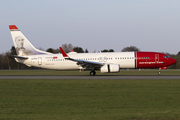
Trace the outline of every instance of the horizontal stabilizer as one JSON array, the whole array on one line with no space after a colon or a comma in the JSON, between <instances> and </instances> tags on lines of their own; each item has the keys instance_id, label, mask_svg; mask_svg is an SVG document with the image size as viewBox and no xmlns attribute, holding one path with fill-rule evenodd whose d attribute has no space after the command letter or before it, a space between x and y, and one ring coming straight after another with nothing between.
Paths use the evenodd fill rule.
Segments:
<instances>
[{"instance_id":1,"label":"horizontal stabilizer","mask_svg":"<svg viewBox=\"0 0 180 120\"><path fill-rule=\"evenodd\" d=\"M28 57L23 56L11 55L7 55L8 57L17 58L24 59L28 59Z\"/></svg>"}]
</instances>

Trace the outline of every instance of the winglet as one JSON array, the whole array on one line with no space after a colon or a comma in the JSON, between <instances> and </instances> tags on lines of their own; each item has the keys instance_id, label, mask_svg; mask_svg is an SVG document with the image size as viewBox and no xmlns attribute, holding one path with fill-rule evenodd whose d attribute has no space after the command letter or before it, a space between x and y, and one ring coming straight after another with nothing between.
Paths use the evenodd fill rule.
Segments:
<instances>
[{"instance_id":1,"label":"winglet","mask_svg":"<svg viewBox=\"0 0 180 120\"><path fill-rule=\"evenodd\" d=\"M63 57L68 58L68 56L65 52L61 47L59 47L61 52L63 56Z\"/></svg>"}]
</instances>

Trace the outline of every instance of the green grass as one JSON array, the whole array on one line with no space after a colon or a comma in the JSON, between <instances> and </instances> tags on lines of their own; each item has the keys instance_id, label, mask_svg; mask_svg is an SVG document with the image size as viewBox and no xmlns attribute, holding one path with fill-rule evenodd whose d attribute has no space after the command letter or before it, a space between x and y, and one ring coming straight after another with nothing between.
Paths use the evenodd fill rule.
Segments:
<instances>
[{"instance_id":1,"label":"green grass","mask_svg":"<svg viewBox=\"0 0 180 120\"><path fill-rule=\"evenodd\" d=\"M89 75L90 71L81 71L83 72L75 71L64 71L48 70L1 70L0 73L0 75ZM158 70L122 70L118 73L100 73L99 71L95 71L98 73L95 75L158 75ZM166 69L168 70L162 70L162 75L180 75L180 70L172 70Z\"/></svg>"},{"instance_id":2,"label":"green grass","mask_svg":"<svg viewBox=\"0 0 180 120\"><path fill-rule=\"evenodd\" d=\"M20 120L58 120L123 120L125 119L130 120L134 120L138 119L147 120L152 120L156 119L161 120L171 120L180 119L180 80L0 80L0 120L9 120L13 119Z\"/></svg>"}]
</instances>

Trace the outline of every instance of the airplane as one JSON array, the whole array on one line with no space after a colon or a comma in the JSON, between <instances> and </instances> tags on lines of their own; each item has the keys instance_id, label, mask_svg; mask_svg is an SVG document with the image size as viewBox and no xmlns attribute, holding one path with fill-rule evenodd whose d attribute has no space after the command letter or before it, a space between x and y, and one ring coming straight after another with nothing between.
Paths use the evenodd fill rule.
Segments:
<instances>
[{"instance_id":1,"label":"airplane","mask_svg":"<svg viewBox=\"0 0 180 120\"><path fill-rule=\"evenodd\" d=\"M67 54L60 46L60 50L62 54L54 54L40 50L36 49L30 42L15 25L9 25L10 32L13 40L17 55L14 55L10 57L14 57L17 62L24 64L30 67L33 66L41 68L57 70L90 70L90 75L93 76L96 74L95 70L99 70L102 73L113 73L120 72L120 69L139 69L154 68L158 68L159 70L158 74L162 74L160 70L165 69L169 66L178 62L174 59L165 54L157 52L139 52L141 51L133 52L121 52L91 53L77 53L73 51Z\"/></svg>"}]
</instances>

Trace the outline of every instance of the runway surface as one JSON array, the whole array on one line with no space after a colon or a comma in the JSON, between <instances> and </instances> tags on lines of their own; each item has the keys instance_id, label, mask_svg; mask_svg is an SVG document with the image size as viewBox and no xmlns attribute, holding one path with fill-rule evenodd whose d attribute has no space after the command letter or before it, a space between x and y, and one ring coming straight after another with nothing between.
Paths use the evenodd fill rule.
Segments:
<instances>
[{"instance_id":1,"label":"runway surface","mask_svg":"<svg viewBox=\"0 0 180 120\"><path fill-rule=\"evenodd\" d=\"M49 75L2 75L1 74L0 79L93 79L91 80L96 79L107 79L111 80L112 78L112 80L119 79L127 79L131 80L140 79L147 79L145 80L150 79L180 79L180 75L170 75L172 76L168 75L144 75L142 76L138 75L126 76L122 75L121 77L121 75L113 76L78 76L80 75L76 76L77 75L68 76L58 75L60 76L56 75L51 76Z\"/></svg>"}]
</instances>

